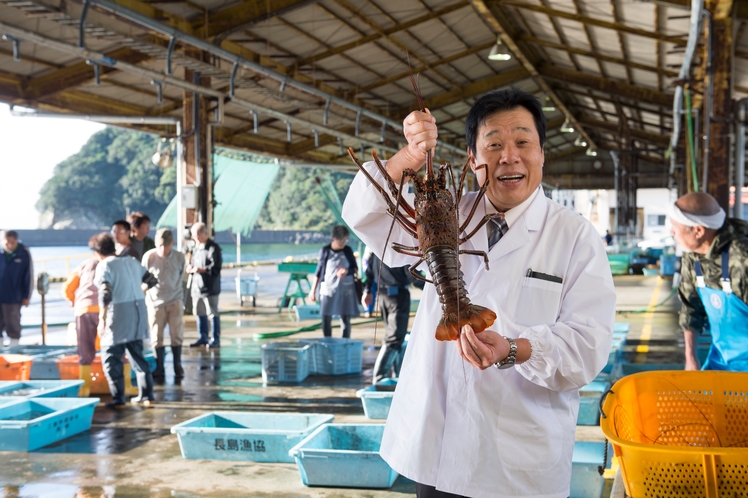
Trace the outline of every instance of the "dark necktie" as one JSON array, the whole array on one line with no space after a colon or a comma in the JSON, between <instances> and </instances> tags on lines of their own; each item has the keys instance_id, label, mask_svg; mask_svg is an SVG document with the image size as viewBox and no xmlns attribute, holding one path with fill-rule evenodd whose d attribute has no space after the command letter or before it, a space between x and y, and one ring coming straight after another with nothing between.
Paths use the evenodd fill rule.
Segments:
<instances>
[{"instance_id":1,"label":"dark necktie","mask_svg":"<svg viewBox=\"0 0 748 498\"><path fill-rule=\"evenodd\" d=\"M508 229L508 226L502 214L500 219L499 217L493 219L489 222L490 228L490 233L488 238L489 252L493 247L501 238L505 234Z\"/></svg>"}]
</instances>

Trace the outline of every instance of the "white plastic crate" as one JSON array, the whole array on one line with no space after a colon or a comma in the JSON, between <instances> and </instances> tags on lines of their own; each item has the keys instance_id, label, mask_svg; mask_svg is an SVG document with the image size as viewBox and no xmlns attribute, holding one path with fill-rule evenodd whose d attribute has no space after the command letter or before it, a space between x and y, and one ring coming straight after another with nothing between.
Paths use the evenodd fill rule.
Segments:
<instances>
[{"instance_id":1,"label":"white plastic crate","mask_svg":"<svg viewBox=\"0 0 748 498\"><path fill-rule=\"evenodd\" d=\"M301 382L310 374L311 354L311 345L298 342L274 342L262 345L262 372L263 382Z\"/></svg>"},{"instance_id":2,"label":"white plastic crate","mask_svg":"<svg viewBox=\"0 0 748 498\"><path fill-rule=\"evenodd\" d=\"M312 305L294 305L293 308L296 314L297 321L313 319L321 320L322 319L320 306L317 304Z\"/></svg>"},{"instance_id":3,"label":"white plastic crate","mask_svg":"<svg viewBox=\"0 0 748 498\"><path fill-rule=\"evenodd\" d=\"M331 338L325 337L316 339L303 339L298 342L311 345L312 349L311 353L312 361L310 372L314 374L327 375L340 375L361 373L362 369L363 349L363 341L343 338Z\"/></svg>"}]
</instances>

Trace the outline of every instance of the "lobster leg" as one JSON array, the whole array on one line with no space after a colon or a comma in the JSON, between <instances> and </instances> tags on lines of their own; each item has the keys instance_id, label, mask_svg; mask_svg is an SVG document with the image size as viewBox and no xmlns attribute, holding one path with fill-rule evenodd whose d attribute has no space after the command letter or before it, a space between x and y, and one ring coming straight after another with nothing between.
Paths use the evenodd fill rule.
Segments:
<instances>
[{"instance_id":1,"label":"lobster leg","mask_svg":"<svg viewBox=\"0 0 748 498\"><path fill-rule=\"evenodd\" d=\"M388 212L412 237L417 237L415 223L407 219L405 214L400 212L397 205L392 202L389 194L385 191L383 187L378 184L358 160L350 147L349 150L349 154L352 159L357 165L361 172L368 178L370 182L380 193L382 195L388 206ZM403 200L402 202L411 209L413 209Z\"/></svg>"},{"instance_id":2,"label":"lobster leg","mask_svg":"<svg viewBox=\"0 0 748 498\"><path fill-rule=\"evenodd\" d=\"M394 242L392 244L392 248L404 254L414 255L419 257L423 255L420 253L420 247L418 246L405 246L401 244ZM412 254L404 251L419 251L417 254Z\"/></svg>"},{"instance_id":3,"label":"lobster leg","mask_svg":"<svg viewBox=\"0 0 748 498\"><path fill-rule=\"evenodd\" d=\"M479 256L483 257L485 265L486 270L489 270L489 262L487 254L483 251L463 250L461 250L457 253L462 254L466 254Z\"/></svg>"},{"instance_id":4,"label":"lobster leg","mask_svg":"<svg viewBox=\"0 0 748 498\"><path fill-rule=\"evenodd\" d=\"M472 219L474 215L478 205L480 201L484 196L489 184L490 180L487 176L486 180L479 190L470 212L462 225L459 229L459 233L462 233L468 225ZM481 165L477 169L485 168L487 165Z\"/></svg>"},{"instance_id":5,"label":"lobster leg","mask_svg":"<svg viewBox=\"0 0 748 498\"><path fill-rule=\"evenodd\" d=\"M387 172L385 167L378 158L376 151L372 151L372 156L376 165L388 183L390 190L395 197L400 197L400 201L400 205L409 217L415 220L415 209L408 204L401 196L400 192L402 191L402 181L399 189L394 181Z\"/></svg>"},{"instance_id":6,"label":"lobster leg","mask_svg":"<svg viewBox=\"0 0 748 498\"><path fill-rule=\"evenodd\" d=\"M469 234L464 237L459 239L459 243L460 245L474 236L477 232L479 230L488 222L494 218L499 217L498 213L493 213L484 216L484 217L478 224Z\"/></svg>"},{"instance_id":7,"label":"lobster leg","mask_svg":"<svg viewBox=\"0 0 748 498\"><path fill-rule=\"evenodd\" d=\"M417 279L429 283L434 283L433 280L430 280L426 278L415 272L416 268L423 262L426 260L422 257L414 264L410 266L409 271L412 276Z\"/></svg>"},{"instance_id":8,"label":"lobster leg","mask_svg":"<svg viewBox=\"0 0 748 498\"><path fill-rule=\"evenodd\" d=\"M462 191L463 185L467 175L468 167L468 163L467 161L463 167L463 168L459 183L456 188L457 205L460 201L462 196Z\"/></svg>"}]
</instances>

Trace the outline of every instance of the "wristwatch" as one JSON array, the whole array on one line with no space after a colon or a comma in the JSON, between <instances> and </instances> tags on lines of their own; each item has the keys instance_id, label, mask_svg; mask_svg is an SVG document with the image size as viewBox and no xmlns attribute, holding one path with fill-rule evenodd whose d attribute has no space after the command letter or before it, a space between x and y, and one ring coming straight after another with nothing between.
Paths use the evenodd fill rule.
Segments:
<instances>
[{"instance_id":1,"label":"wristwatch","mask_svg":"<svg viewBox=\"0 0 748 498\"><path fill-rule=\"evenodd\" d=\"M508 356L504 359L494 364L498 369L506 369L510 368L515 365L516 359L517 347L516 342L512 339L508 337L504 336L505 339L509 342L510 348Z\"/></svg>"}]
</instances>

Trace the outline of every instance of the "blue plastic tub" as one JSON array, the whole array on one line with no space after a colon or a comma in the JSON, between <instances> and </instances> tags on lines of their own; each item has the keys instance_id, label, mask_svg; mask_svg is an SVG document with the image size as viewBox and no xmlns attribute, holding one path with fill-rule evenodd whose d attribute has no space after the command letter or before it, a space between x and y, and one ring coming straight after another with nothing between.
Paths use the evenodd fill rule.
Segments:
<instances>
[{"instance_id":1,"label":"blue plastic tub","mask_svg":"<svg viewBox=\"0 0 748 498\"><path fill-rule=\"evenodd\" d=\"M577 425L594 426L599 424L599 400L611 385L607 382L594 381L580 389L580 403L577 422Z\"/></svg>"},{"instance_id":2,"label":"blue plastic tub","mask_svg":"<svg viewBox=\"0 0 748 498\"><path fill-rule=\"evenodd\" d=\"M0 381L0 397L10 396L13 397L36 398L60 398L77 397L81 386L84 384L83 380L32 380L30 381Z\"/></svg>"},{"instance_id":3,"label":"blue plastic tub","mask_svg":"<svg viewBox=\"0 0 748 498\"><path fill-rule=\"evenodd\" d=\"M294 305L293 309L296 313L297 321L314 319L321 320L321 310L319 305L315 304L316 305Z\"/></svg>"},{"instance_id":4,"label":"blue plastic tub","mask_svg":"<svg viewBox=\"0 0 748 498\"><path fill-rule=\"evenodd\" d=\"M618 338L614 338L612 341L608 361L602 371L605 373L611 373L620 359L622 355L622 350L625 343L625 339Z\"/></svg>"},{"instance_id":5,"label":"blue plastic tub","mask_svg":"<svg viewBox=\"0 0 748 498\"><path fill-rule=\"evenodd\" d=\"M31 345L22 345L9 348L8 352L12 354L21 354L30 356L34 359L31 366L30 377L31 380L59 380L60 377L56 362L58 358L69 355L77 354L77 347L63 346Z\"/></svg>"},{"instance_id":6,"label":"blue plastic tub","mask_svg":"<svg viewBox=\"0 0 748 498\"><path fill-rule=\"evenodd\" d=\"M629 332L630 328L630 323L625 322L621 322L619 323L615 323L614 326L614 334L618 333L622 333L624 336Z\"/></svg>"},{"instance_id":7,"label":"blue plastic tub","mask_svg":"<svg viewBox=\"0 0 748 498\"><path fill-rule=\"evenodd\" d=\"M660 274L663 276L673 276L675 272L676 260L676 255L666 255L664 254L660 256Z\"/></svg>"},{"instance_id":8,"label":"blue plastic tub","mask_svg":"<svg viewBox=\"0 0 748 498\"><path fill-rule=\"evenodd\" d=\"M90 428L95 407L99 402L99 398L32 398L0 406L0 451L30 451L43 447L87 430Z\"/></svg>"},{"instance_id":9,"label":"blue plastic tub","mask_svg":"<svg viewBox=\"0 0 748 498\"><path fill-rule=\"evenodd\" d=\"M192 419L171 428L171 433L178 436L183 458L198 459L231 460L265 462L282 462L293 463L294 459L289 454L289 450L320 426L333 420L334 415L317 414L258 413L230 411L226 412L212 412Z\"/></svg>"},{"instance_id":10,"label":"blue plastic tub","mask_svg":"<svg viewBox=\"0 0 748 498\"><path fill-rule=\"evenodd\" d=\"M1 406L27 400L28 398L23 397L7 396L0 396L0 406Z\"/></svg>"},{"instance_id":11,"label":"blue plastic tub","mask_svg":"<svg viewBox=\"0 0 748 498\"><path fill-rule=\"evenodd\" d=\"M311 354L312 345L299 342L274 342L272 343L264 344L261 349L262 353L262 374L263 382L301 382L310 374Z\"/></svg>"},{"instance_id":12,"label":"blue plastic tub","mask_svg":"<svg viewBox=\"0 0 748 498\"><path fill-rule=\"evenodd\" d=\"M386 419L388 415L397 383L397 379L386 379L376 384L357 391L356 396L361 399L366 417L370 419Z\"/></svg>"},{"instance_id":13,"label":"blue plastic tub","mask_svg":"<svg viewBox=\"0 0 748 498\"><path fill-rule=\"evenodd\" d=\"M604 442L586 442L576 441L574 447L572 461L572 472L570 498L597 498L601 497L604 480L598 471L598 466L603 464L604 456ZM610 449L608 465L613 452Z\"/></svg>"},{"instance_id":14,"label":"blue plastic tub","mask_svg":"<svg viewBox=\"0 0 748 498\"><path fill-rule=\"evenodd\" d=\"M684 364L680 363L628 363L622 362L617 365L613 375L613 379L619 379L623 377L637 373L656 370L669 371L673 370L682 371L684 368Z\"/></svg>"},{"instance_id":15,"label":"blue plastic tub","mask_svg":"<svg viewBox=\"0 0 748 498\"><path fill-rule=\"evenodd\" d=\"M289 451L289 455L294 457L298 466L303 484L307 486L323 486L357 488L390 488L399 475L380 456L379 451L384 428L383 424L358 425L346 424L327 424L320 427Z\"/></svg>"},{"instance_id":16,"label":"blue plastic tub","mask_svg":"<svg viewBox=\"0 0 748 498\"><path fill-rule=\"evenodd\" d=\"M363 341L343 338L329 338L303 339L298 342L311 345L311 358L310 373L324 375L340 375L361 373L362 369L363 351Z\"/></svg>"}]
</instances>

